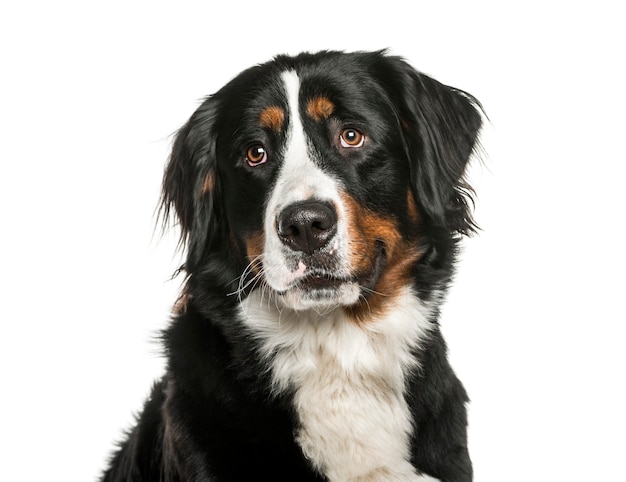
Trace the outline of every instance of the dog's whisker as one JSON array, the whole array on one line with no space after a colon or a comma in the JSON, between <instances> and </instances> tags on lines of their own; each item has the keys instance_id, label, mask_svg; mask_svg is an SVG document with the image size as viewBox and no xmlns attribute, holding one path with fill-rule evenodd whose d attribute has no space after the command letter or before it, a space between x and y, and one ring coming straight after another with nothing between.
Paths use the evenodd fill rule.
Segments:
<instances>
[{"instance_id":1,"label":"dog's whisker","mask_svg":"<svg viewBox=\"0 0 626 482\"><path fill-rule=\"evenodd\" d=\"M379 291L366 287L364 287L361 289L369 294L375 295L383 297L390 297L393 295L392 294Z\"/></svg>"},{"instance_id":2,"label":"dog's whisker","mask_svg":"<svg viewBox=\"0 0 626 482\"><path fill-rule=\"evenodd\" d=\"M238 288L233 292L226 294L229 296L237 295L240 302L242 295L248 287L254 283L256 283L259 278L263 277L264 270L263 269L263 264L258 261L262 260L262 255L258 255L250 261L243 271L241 276L238 277ZM249 274L256 268L260 267L253 277L249 279Z\"/></svg>"},{"instance_id":3,"label":"dog's whisker","mask_svg":"<svg viewBox=\"0 0 626 482\"><path fill-rule=\"evenodd\" d=\"M368 313L371 317L372 314L371 307L369 303L369 302L365 296L361 294L360 297L367 306L368 312Z\"/></svg>"}]
</instances>

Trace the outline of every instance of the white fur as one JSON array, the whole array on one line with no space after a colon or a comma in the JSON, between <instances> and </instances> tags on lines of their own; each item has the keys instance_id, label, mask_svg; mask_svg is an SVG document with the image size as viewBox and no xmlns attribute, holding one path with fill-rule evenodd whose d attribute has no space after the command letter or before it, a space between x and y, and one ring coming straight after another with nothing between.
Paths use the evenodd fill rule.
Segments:
<instances>
[{"instance_id":1,"label":"white fur","mask_svg":"<svg viewBox=\"0 0 626 482\"><path fill-rule=\"evenodd\" d=\"M257 291L241 302L242 315L249 330L259 340L260 352L271 364L271 371L275 392L281 392L289 388L295 389L295 407L301 426L297 434L297 441L310 461L333 482L360 481L420 481L433 480L418 474L410 463L410 434L413 430L411 417L404 397L406 374L419 368L412 354L429 331L428 309L408 287L400 291L386 314L359 325L347 317L341 308L325 313L279 309L274 302Z\"/></svg>"},{"instance_id":2,"label":"white fur","mask_svg":"<svg viewBox=\"0 0 626 482\"><path fill-rule=\"evenodd\" d=\"M312 199L329 202L335 206L338 215L337 232L330 246L325 248L334 255L337 263L333 270L334 276L349 278L351 272L349 264L347 226L347 217L340 198L341 186L340 182L321 169L312 159L310 143L305 133L299 111L299 100L300 82L296 72L289 71L281 74L287 95L289 113L288 118L287 137L283 164L267 205L264 223L265 241L263 264L265 280L273 290L284 293L280 300L283 305L296 309L323 308L324 303L349 305L355 303L358 299L360 291L357 283L345 283L332 300L324 301L307 299L307 293L299 289L290 289L299 278L308 274L306 265L297 259L298 255L282 243L276 232L276 219L283 208L294 202Z\"/></svg>"}]
</instances>

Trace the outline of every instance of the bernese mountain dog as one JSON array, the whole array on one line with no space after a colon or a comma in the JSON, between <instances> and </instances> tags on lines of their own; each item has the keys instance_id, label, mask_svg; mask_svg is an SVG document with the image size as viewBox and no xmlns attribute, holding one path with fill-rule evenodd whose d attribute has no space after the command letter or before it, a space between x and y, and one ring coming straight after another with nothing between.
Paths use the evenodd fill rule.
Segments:
<instances>
[{"instance_id":1,"label":"bernese mountain dog","mask_svg":"<svg viewBox=\"0 0 626 482\"><path fill-rule=\"evenodd\" d=\"M466 392L448 362L438 318L451 279L461 237L477 229L472 217L472 191L463 174L476 148L483 110L475 97L419 73L402 59L383 52L323 52L277 57L244 71L200 105L176 135L163 182L161 216L178 220L185 254L184 284L171 321L162 338L167 361L166 373L155 385L136 423L112 458L102 481L420 481L465 482L473 480L467 441Z\"/></svg>"}]
</instances>

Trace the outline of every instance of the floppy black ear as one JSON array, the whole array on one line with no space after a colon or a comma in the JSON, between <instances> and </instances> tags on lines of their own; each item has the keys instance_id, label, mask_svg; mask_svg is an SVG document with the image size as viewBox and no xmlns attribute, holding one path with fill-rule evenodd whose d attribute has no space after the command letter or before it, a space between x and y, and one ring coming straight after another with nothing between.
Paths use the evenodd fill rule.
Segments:
<instances>
[{"instance_id":1,"label":"floppy black ear","mask_svg":"<svg viewBox=\"0 0 626 482\"><path fill-rule=\"evenodd\" d=\"M395 60L401 64L399 109L403 128L408 142L412 181L417 201L433 223L452 232L470 234L478 228L473 220L470 208L472 189L464 180L465 171L469 160L477 144L478 134L482 124L481 107L477 100L465 92L446 86L427 76L416 71L402 60Z\"/></svg>"},{"instance_id":2,"label":"floppy black ear","mask_svg":"<svg viewBox=\"0 0 626 482\"><path fill-rule=\"evenodd\" d=\"M215 120L217 115L217 102L209 97L194 113L185 125L177 132L163 179L160 213L165 224L169 221L173 209L176 215L180 229L180 242L183 247L187 247L187 265L200 259L216 229L217 217L214 200L218 196L219 185L217 173Z\"/></svg>"}]
</instances>

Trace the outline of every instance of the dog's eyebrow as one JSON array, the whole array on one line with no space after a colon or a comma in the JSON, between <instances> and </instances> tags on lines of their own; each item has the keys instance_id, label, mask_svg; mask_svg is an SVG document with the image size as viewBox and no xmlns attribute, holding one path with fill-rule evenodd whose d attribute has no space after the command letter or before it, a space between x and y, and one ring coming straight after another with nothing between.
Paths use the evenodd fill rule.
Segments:
<instances>
[{"instance_id":1,"label":"dog's eyebrow","mask_svg":"<svg viewBox=\"0 0 626 482\"><path fill-rule=\"evenodd\" d=\"M264 109L259 116L259 120L261 127L271 129L279 133L281 131L285 116L284 110L280 107L276 106L271 106Z\"/></svg>"},{"instance_id":2,"label":"dog's eyebrow","mask_svg":"<svg viewBox=\"0 0 626 482\"><path fill-rule=\"evenodd\" d=\"M310 99L307 104L307 113L313 118L317 121L320 122L326 119L334 112L335 106L333 102L326 97L320 96Z\"/></svg>"}]
</instances>

